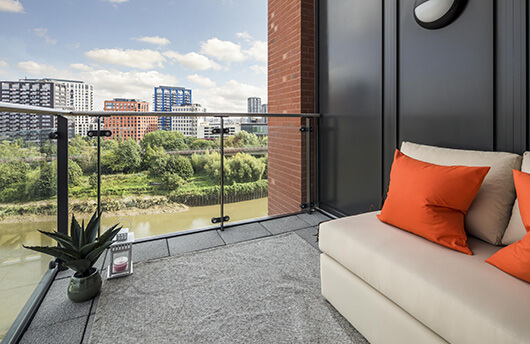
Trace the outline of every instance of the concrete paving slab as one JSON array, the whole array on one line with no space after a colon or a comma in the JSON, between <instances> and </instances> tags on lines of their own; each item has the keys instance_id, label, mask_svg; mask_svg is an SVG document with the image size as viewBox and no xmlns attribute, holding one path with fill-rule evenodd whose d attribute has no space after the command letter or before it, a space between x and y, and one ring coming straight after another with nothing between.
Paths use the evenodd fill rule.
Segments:
<instances>
[{"instance_id":1,"label":"concrete paving slab","mask_svg":"<svg viewBox=\"0 0 530 344\"><path fill-rule=\"evenodd\" d=\"M24 334L19 344L46 344L69 343L80 343L82 339L83 331L87 320L86 316L76 318L56 323L52 326L48 326L34 329L29 329Z\"/></svg>"},{"instance_id":2,"label":"concrete paving slab","mask_svg":"<svg viewBox=\"0 0 530 344\"><path fill-rule=\"evenodd\" d=\"M310 214L308 213L298 214L297 217L305 221L312 226L316 226L317 225L321 222L330 220L331 218L317 211L314 212Z\"/></svg>"},{"instance_id":3,"label":"concrete paving slab","mask_svg":"<svg viewBox=\"0 0 530 344\"><path fill-rule=\"evenodd\" d=\"M75 303L68 299L67 294L67 290L69 279L63 279L54 281L44 299L30 325L29 330L46 327L52 324L58 323L88 315L90 311L92 300L81 303Z\"/></svg>"},{"instance_id":4,"label":"concrete paving slab","mask_svg":"<svg viewBox=\"0 0 530 344\"><path fill-rule=\"evenodd\" d=\"M301 219L295 215L292 216L284 217L276 219L260 222L264 227L274 235L288 232L296 230L303 228L310 227L311 225L305 221Z\"/></svg>"},{"instance_id":5,"label":"concrete paving slab","mask_svg":"<svg viewBox=\"0 0 530 344\"><path fill-rule=\"evenodd\" d=\"M318 230L318 226L312 226L314 227L310 227L297 230L294 232L297 234L305 240L310 244L317 249L319 249L318 244L318 242L316 242L316 234Z\"/></svg>"},{"instance_id":6,"label":"concrete paving slab","mask_svg":"<svg viewBox=\"0 0 530 344\"><path fill-rule=\"evenodd\" d=\"M223 245L225 244L220 235L214 230L213 230L196 233L169 238L167 240L169 248L169 252L171 256L177 255L198 250L201 250L214 247Z\"/></svg>"},{"instance_id":7,"label":"concrete paving slab","mask_svg":"<svg viewBox=\"0 0 530 344\"><path fill-rule=\"evenodd\" d=\"M258 223L251 223L249 224L232 227L227 228L223 231L218 230L218 232L226 243L226 244L230 244L238 242L250 240L262 237L270 236L271 234L265 227Z\"/></svg>"}]
</instances>

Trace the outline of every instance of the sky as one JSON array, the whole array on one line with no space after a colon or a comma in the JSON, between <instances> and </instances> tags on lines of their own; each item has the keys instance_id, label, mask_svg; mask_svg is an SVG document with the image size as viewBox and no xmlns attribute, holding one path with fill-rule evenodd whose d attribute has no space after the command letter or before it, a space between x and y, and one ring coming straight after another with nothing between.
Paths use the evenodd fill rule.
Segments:
<instances>
[{"instance_id":1,"label":"sky","mask_svg":"<svg viewBox=\"0 0 530 344\"><path fill-rule=\"evenodd\" d=\"M103 110L103 101L115 98L135 98L152 102L154 86L177 86L192 89L192 102L200 104L210 112L247 112L247 97L262 97L262 103L267 103L267 0L37 0L0 0L0 80L16 80L26 78L57 78L83 81L94 86L94 110Z\"/></svg>"}]
</instances>

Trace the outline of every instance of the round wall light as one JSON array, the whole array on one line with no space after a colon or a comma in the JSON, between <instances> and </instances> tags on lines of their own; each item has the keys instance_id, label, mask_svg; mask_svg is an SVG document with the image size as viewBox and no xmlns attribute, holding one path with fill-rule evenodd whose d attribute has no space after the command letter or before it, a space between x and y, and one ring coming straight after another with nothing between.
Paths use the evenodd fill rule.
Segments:
<instances>
[{"instance_id":1,"label":"round wall light","mask_svg":"<svg viewBox=\"0 0 530 344\"><path fill-rule=\"evenodd\" d=\"M414 4L414 18L419 25L427 29L439 29L448 25L456 19L462 12L465 6L466 0L416 0Z\"/></svg>"}]
</instances>

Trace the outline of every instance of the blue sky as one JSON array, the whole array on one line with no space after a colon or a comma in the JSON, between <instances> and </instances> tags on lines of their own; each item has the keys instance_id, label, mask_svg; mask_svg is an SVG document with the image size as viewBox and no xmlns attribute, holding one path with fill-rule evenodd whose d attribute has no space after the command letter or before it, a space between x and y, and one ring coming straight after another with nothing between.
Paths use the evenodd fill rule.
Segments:
<instances>
[{"instance_id":1,"label":"blue sky","mask_svg":"<svg viewBox=\"0 0 530 344\"><path fill-rule=\"evenodd\" d=\"M0 80L12 80L49 77L81 80L94 85L94 110L101 110L105 99L124 97L152 100L153 87L161 85L181 86L193 89L193 102L200 103L210 111L229 112L245 112L247 97L258 96L266 103L267 87L267 0L72 0L0 0Z\"/></svg>"}]
</instances>

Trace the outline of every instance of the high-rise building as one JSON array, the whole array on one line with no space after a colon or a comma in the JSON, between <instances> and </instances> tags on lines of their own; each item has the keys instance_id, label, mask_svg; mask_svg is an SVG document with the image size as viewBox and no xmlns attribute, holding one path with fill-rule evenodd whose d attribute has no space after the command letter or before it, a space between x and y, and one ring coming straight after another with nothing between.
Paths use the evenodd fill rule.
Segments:
<instances>
[{"instance_id":1,"label":"high-rise building","mask_svg":"<svg viewBox=\"0 0 530 344\"><path fill-rule=\"evenodd\" d=\"M192 90L183 87L165 86L159 86L154 88L153 103L154 107L154 111L165 111L170 112L173 107L192 104ZM171 116L160 116L158 119L158 130L172 130L173 125L172 122L178 119Z\"/></svg>"},{"instance_id":2,"label":"high-rise building","mask_svg":"<svg viewBox=\"0 0 530 344\"><path fill-rule=\"evenodd\" d=\"M64 84L66 87L66 103L69 109L80 111L93 111L93 86L81 81L60 79L44 78L46 79L34 80L27 80L30 81L52 82L55 84ZM78 135L86 136L88 131L94 128L97 123L97 119L87 116L80 116L69 119L70 124L73 129L73 134Z\"/></svg>"},{"instance_id":3,"label":"high-rise building","mask_svg":"<svg viewBox=\"0 0 530 344\"><path fill-rule=\"evenodd\" d=\"M250 113L259 113L262 111L261 98L259 97L249 97L247 100L247 112Z\"/></svg>"},{"instance_id":4,"label":"high-rise building","mask_svg":"<svg viewBox=\"0 0 530 344\"><path fill-rule=\"evenodd\" d=\"M66 85L63 83L58 83L47 80L23 80L16 81L0 81L1 87L0 101L3 102L20 104L52 108L69 109L67 98ZM55 127L55 117L51 115L36 115L16 113L5 113L0 113L0 138L10 140L21 138L26 141L41 142L48 140L48 135Z\"/></svg>"},{"instance_id":5,"label":"high-rise building","mask_svg":"<svg viewBox=\"0 0 530 344\"><path fill-rule=\"evenodd\" d=\"M261 107L261 113L268 113L268 108L267 104L262 104Z\"/></svg>"},{"instance_id":6,"label":"high-rise building","mask_svg":"<svg viewBox=\"0 0 530 344\"><path fill-rule=\"evenodd\" d=\"M104 129L112 131L112 138L119 138L126 139L131 138L138 142L149 132L155 131L157 130L158 120L156 116L112 116L104 118ZM131 99L116 98L113 100L104 101L104 111L128 111L147 112L149 107L148 102Z\"/></svg>"},{"instance_id":7,"label":"high-rise building","mask_svg":"<svg viewBox=\"0 0 530 344\"><path fill-rule=\"evenodd\" d=\"M197 137L198 124L202 118L198 117L184 116L173 116L173 120L171 122L171 126L169 130L174 131L178 131L189 137ZM175 106L171 108L173 112L206 112L206 109L199 104L192 104L188 105Z\"/></svg>"}]
</instances>

